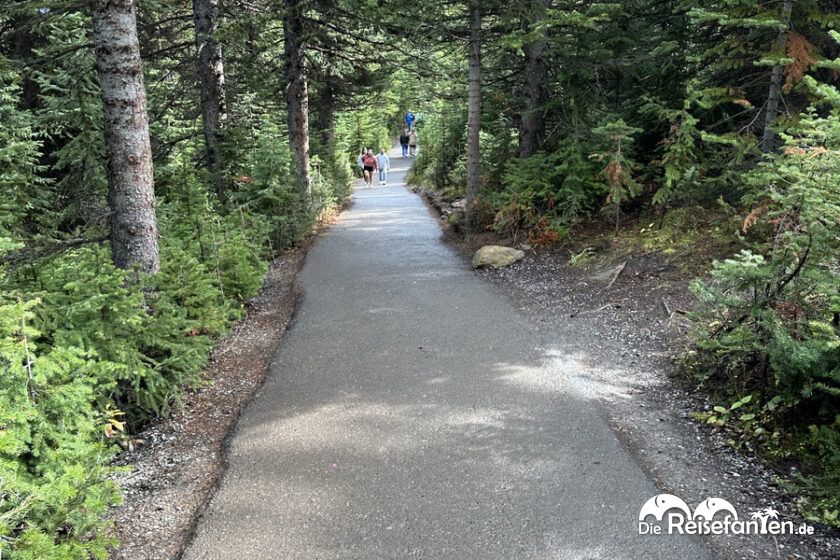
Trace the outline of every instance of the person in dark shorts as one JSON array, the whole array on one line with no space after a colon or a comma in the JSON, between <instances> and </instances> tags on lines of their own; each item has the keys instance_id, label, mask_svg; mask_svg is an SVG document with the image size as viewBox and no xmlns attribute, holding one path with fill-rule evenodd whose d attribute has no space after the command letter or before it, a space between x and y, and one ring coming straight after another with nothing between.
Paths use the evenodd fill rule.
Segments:
<instances>
[{"instance_id":1,"label":"person in dark shorts","mask_svg":"<svg viewBox=\"0 0 840 560\"><path fill-rule=\"evenodd\" d=\"M372 188L373 179L373 175L378 166L376 158L371 149L368 149L366 153L362 158L364 177L367 187Z\"/></svg>"},{"instance_id":2,"label":"person in dark shorts","mask_svg":"<svg viewBox=\"0 0 840 560\"><path fill-rule=\"evenodd\" d=\"M408 130L404 128L401 132L399 139L402 151L402 157L405 158L408 156L409 148L409 135Z\"/></svg>"}]
</instances>

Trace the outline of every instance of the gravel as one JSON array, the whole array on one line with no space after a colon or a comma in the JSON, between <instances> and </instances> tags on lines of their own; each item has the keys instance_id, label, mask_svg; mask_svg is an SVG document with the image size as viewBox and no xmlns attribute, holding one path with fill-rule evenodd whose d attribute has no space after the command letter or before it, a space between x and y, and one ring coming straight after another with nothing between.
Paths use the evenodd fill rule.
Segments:
<instances>
[{"instance_id":1,"label":"gravel","mask_svg":"<svg viewBox=\"0 0 840 560\"><path fill-rule=\"evenodd\" d=\"M563 351L590 366L580 388L599 397L615 431L662 491L675 494L692 506L711 496L729 500L743 516L761 508L774 507L782 518L802 522L792 497L776 484L781 474L754 456L732 448L725 433L694 420L690 414L715 405L676 375L676 360L687 345L688 320L683 315L696 304L688 289L689 278L660 253L617 255L606 252L584 268L568 264L569 251L531 252L523 261L503 269L476 272L513 300L521 311L539 323L544 332L556 338ZM724 559L840 559L840 533L829 528L817 526L813 536L715 536L704 539ZM459 243L459 248L467 257L480 238L469 244Z\"/></svg>"},{"instance_id":2,"label":"gravel","mask_svg":"<svg viewBox=\"0 0 840 560\"><path fill-rule=\"evenodd\" d=\"M756 510L771 507L779 511L780 519L803 523L793 497L777 484L787 474L728 442L730 438L720 430L694 420L690 413L710 409L715 404L677 375L677 361L688 346L689 322L685 316L697 303L688 287L691 278L663 253L654 251L622 253L612 249L609 242L596 243L586 262L570 265L574 252L568 248L538 250L488 232L462 238L448 224L449 207L423 189L417 189L440 215L448 243L467 260L484 244L507 244L527 250L526 258L506 268L475 271L506 296L548 336L557 340L558 361L576 360L583 367L575 388L599 399L615 432L662 492L678 495L692 507L709 497L720 497L732 503L743 518ZM733 535L704 537L704 541L723 559L782 559L835 560L840 558L840 531L816 524L814 535Z\"/></svg>"}]
</instances>

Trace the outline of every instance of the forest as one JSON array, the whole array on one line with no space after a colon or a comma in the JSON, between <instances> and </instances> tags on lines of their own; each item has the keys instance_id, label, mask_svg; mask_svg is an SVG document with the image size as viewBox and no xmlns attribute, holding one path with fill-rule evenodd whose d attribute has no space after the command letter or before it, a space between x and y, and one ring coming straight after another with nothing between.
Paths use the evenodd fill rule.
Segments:
<instances>
[{"instance_id":1,"label":"forest","mask_svg":"<svg viewBox=\"0 0 840 560\"><path fill-rule=\"evenodd\" d=\"M830 0L451 1L345 0L0 0L0 555L18 559L105 559L114 543L105 514L121 500L112 462L130 436L178 407L184 392L199 385L213 344L244 316L271 259L308 238L317 225L341 210L350 195L360 148L392 146L407 110L416 112L422 147L410 178L466 205L450 224L464 235L490 230L549 251L593 229L630 237L650 222L697 248L693 339L679 366L685 378L720 404L697 420L725 428L772 462L796 462L800 474L788 482L806 519L840 527L840 3Z\"/></svg>"}]
</instances>

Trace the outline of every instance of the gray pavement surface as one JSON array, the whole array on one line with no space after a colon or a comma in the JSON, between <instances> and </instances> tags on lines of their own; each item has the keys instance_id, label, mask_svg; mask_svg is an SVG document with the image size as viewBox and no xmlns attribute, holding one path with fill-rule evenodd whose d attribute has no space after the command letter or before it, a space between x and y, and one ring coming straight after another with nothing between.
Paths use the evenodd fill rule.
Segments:
<instances>
[{"instance_id":1,"label":"gray pavement surface","mask_svg":"<svg viewBox=\"0 0 840 560\"><path fill-rule=\"evenodd\" d=\"M267 383L242 416L230 445L228 470L199 525L185 559L466 559L631 559L636 560L713 558L705 546L685 536L639 536L637 519L642 504L659 492L614 435L596 401L581 394L532 324L469 269L467 264L442 242L440 228L419 197L405 189L404 178L409 162L392 151L392 169L387 187L356 188L354 204L311 250L299 278L303 296L295 318L274 359Z\"/></svg>"}]
</instances>

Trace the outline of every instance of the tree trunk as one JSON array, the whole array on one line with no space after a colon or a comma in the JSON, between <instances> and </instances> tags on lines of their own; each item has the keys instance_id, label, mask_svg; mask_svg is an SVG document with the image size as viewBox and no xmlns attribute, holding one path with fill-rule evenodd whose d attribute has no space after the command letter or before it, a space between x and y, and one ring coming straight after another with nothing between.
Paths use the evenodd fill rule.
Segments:
<instances>
[{"instance_id":1,"label":"tree trunk","mask_svg":"<svg viewBox=\"0 0 840 560\"><path fill-rule=\"evenodd\" d=\"M764 128L760 146L762 151L766 153L774 150L776 143L776 134L773 128L777 119L779 103L781 99L783 73L784 67L781 63L773 66L771 77L771 83L767 103ZM792 0L786 0L782 7L781 20L784 26L780 31L777 41L777 48L780 57L785 55L786 41L792 10Z\"/></svg>"},{"instance_id":2,"label":"tree trunk","mask_svg":"<svg viewBox=\"0 0 840 560\"><path fill-rule=\"evenodd\" d=\"M33 78L34 73L32 62L34 57L33 46L33 37L30 27L22 16L12 19L11 29L15 29L12 34L16 56L23 64L21 71L21 95L19 107L23 110L32 110L40 108L41 104L39 99L40 89L37 83Z\"/></svg>"},{"instance_id":3,"label":"tree trunk","mask_svg":"<svg viewBox=\"0 0 840 560\"><path fill-rule=\"evenodd\" d=\"M321 134L322 151L325 157L334 158L335 140L335 110L336 102L333 84L331 81L331 77L327 76L325 82L318 95L318 105L317 110L318 122L317 124Z\"/></svg>"},{"instance_id":4,"label":"tree trunk","mask_svg":"<svg viewBox=\"0 0 840 560\"><path fill-rule=\"evenodd\" d=\"M110 213L112 259L117 267L153 274L159 270L159 262L152 161L142 63L140 58L136 23L135 0L93 0L93 39L104 110L104 129L107 153L107 170L109 186L108 199Z\"/></svg>"},{"instance_id":5,"label":"tree trunk","mask_svg":"<svg viewBox=\"0 0 840 560\"><path fill-rule=\"evenodd\" d=\"M465 223L467 231L476 231L478 224L478 211L476 204L480 189L480 140L481 96L481 47L480 43L481 17L480 0L470 0L469 4L468 87L467 173Z\"/></svg>"},{"instance_id":6,"label":"tree trunk","mask_svg":"<svg viewBox=\"0 0 840 560\"><path fill-rule=\"evenodd\" d=\"M200 98L204 130L207 164L211 172L216 193L220 200L224 201L226 194L224 174L224 164L220 136L226 115L224 84L225 80L222 56L222 46L215 36L218 30L219 18L218 0L194 0L193 4L196 46L197 46L197 67L200 89Z\"/></svg>"},{"instance_id":7,"label":"tree trunk","mask_svg":"<svg viewBox=\"0 0 840 560\"><path fill-rule=\"evenodd\" d=\"M305 53L303 39L303 0L284 0L284 23L285 71L287 83L286 98L289 138L300 193L308 198L311 193L311 184L309 158L308 90L305 69Z\"/></svg>"},{"instance_id":8,"label":"tree trunk","mask_svg":"<svg viewBox=\"0 0 840 560\"><path fill-rule=\"evenodd\" d=\"M525 47L525 59L522 88L523 107L519 128L519 158L526 158L537 152L541 147L545 135L544 108L548 98L547 92L548 64L544 54L546 46L546 38L543 33L539 38ZM525 30L530 31L534 25L546 18L548 0L532 0Z\"/></svg>"}]
</instances>

